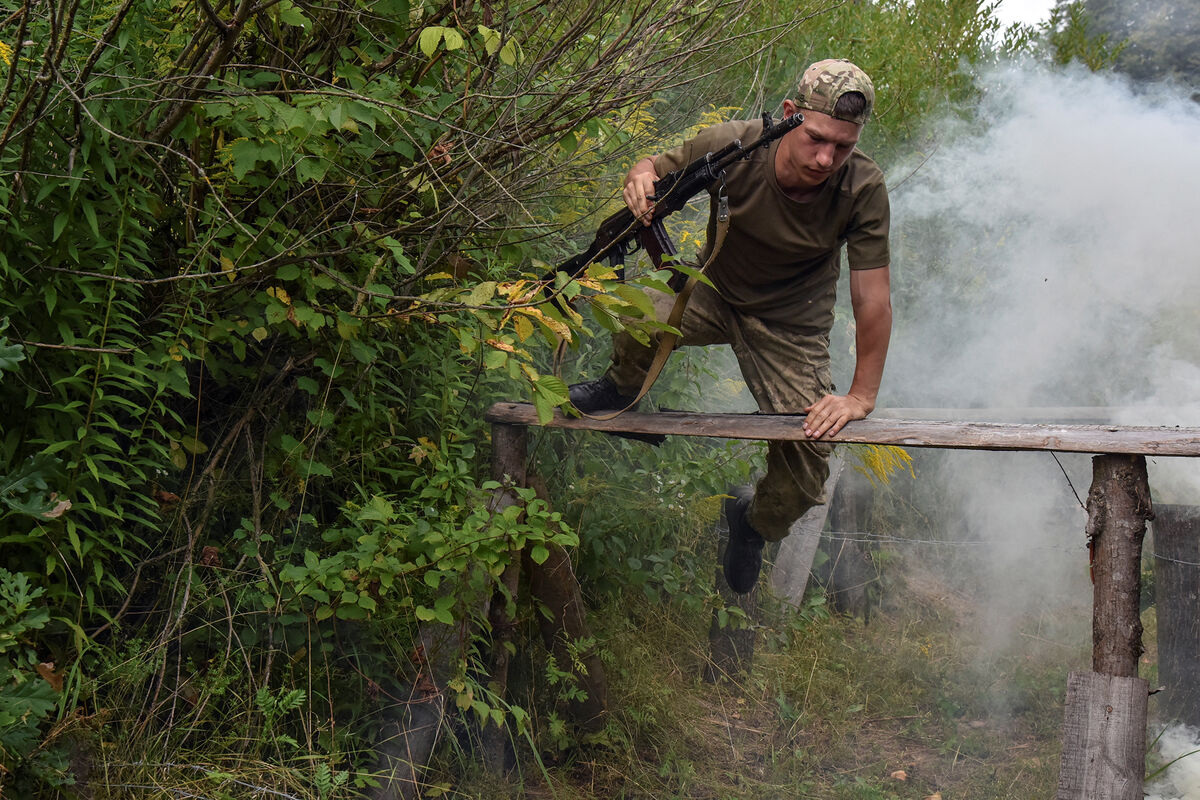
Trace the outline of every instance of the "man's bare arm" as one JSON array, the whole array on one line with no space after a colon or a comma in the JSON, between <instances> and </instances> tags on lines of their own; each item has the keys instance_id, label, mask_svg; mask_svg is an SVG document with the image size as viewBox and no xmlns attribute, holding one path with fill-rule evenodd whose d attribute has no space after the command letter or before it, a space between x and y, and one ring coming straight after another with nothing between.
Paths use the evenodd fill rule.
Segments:
<instances>
[{"instance_id":1,"label":"man's bare arm","mask_svg":"<svg viewBox=\"0 0 1200 800\"><path fill-rule=\"evenodd\" d=\"M882 377L891 332L892 312L890 298L890 270L887 266L875 269L850 271L850 288L852 307L856 325L856 365L850 390L845 396L828 395L806 409L805 434L813 438L819 438L827 433L834 435L849 421L864 418L874 409Z\"/></svg>"}]
</instances>

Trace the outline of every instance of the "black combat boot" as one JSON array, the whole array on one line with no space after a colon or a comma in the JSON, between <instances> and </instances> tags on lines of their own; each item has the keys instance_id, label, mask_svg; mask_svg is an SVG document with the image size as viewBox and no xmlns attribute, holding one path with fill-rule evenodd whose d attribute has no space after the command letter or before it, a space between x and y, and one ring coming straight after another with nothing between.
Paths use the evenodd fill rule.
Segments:
<instances>
[{"instance_id":1,"label":"black combat boot","mask_svg":"<svg viewBox=\"0 0 1200 800\"><path fill-rule=\"evenodd\" d=\"M730 490L731 498L724 500L724 513L729 531L729 536L724 556L723 569L727 583L735 593L744 594L750 592L756 584L761 568L764 539L748 522L748 508L754 492L748 485Z\"/></svg>"},{"instance_id":2,"label":"black combat boot","mask_svg":"<svg viewBox=\"0 0 1200 800\"><path fill-rule=\"evenodd\" d=\"M572 404L580 411L584 413L593 413L604 410L610 410L615 411L625 409L635 400L635 395L625 395L620 392L613 381L609 377L605 376L595 380L573 384L569 388L569 398Z\"/></svg>"}]
</instances>

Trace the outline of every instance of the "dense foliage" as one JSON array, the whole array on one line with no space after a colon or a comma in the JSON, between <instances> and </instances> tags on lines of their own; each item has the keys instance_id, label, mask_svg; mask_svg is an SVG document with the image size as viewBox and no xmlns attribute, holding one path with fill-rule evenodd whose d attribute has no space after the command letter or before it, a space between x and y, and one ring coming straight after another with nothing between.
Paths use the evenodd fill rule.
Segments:
<instances>
[{"instance_id":1,"label":"dense foliage","mask_svg":"<svg viewBox=\"0 0 1200 800\"><path fill-rule=\"evenodd\" d=\"M715 104L748 114L773 105L805 62L834 53L857 59L879 79L880 115L873 134L883 154L900 151L929 106L970 94L959 65L982 54L994 25L976 0L859 3L797 9L788 4L536 1L501 4L392 0L179 2L47 0L23 4L0 25L0 381L0 780L23 791L83 778L102 748L111 779L193 748L222 763L276 765L262 783L315 786L320 797L349 791L371 762L372 717L392 687L415 681L424 663L416 648L422 626L488 627L483 611L517 549L545 559L548 546L575 544L574 529L527 489L504 513L492 512L483 409L492 399L526 393L544 414L566 399L549 354L561 339L587 350L592 327L613 329L644 306L640 293L600 267L582 281L556 280L549 291L580 297L583 314L557 311L537 290L546 266L572 249L565 235L610 206L623 168ZM598 539L586 550L594 591L675 589L702 569L674 556L666 523L645 536ZM595 499L648 481L655 497L715 491L745 464L685 473L701 457L723 465L739 454L697 445L675 451L657 471L634 455L627 473L577 493ZM479 682L479 652L465 636L451 657L456 707L478 719L519 723L529 716ZM577 450L558 457L586 474L614 469L606 451ZM600 529L638 528L637 506L624 505ZM686 502L661 512L695 514Z\"/></svg>"},{"instance_id":2,"label":"dense foliage","mask_svg":"<svg viewBox=\"0 0 1200 800\"><path fill-rule=\"evenodd\" d=\"M1061 0L1054 9L1055 23L1067 33L1085 31L1111 52L1112 67L1138 81L1173 79L1194 90L1200 86L1200 5L1176 0Z\"/></svg>"}]
</instances>

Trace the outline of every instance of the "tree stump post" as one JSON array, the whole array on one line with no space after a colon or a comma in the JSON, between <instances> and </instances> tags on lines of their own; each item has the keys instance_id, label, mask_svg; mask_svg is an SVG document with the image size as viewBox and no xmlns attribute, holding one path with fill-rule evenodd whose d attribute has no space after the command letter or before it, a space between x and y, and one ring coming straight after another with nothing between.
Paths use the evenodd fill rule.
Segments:
<instances>
[{"instance_id":1,"label":"tree stump post","mask_svg":"<svg viewBox=\"0 0 1200 800\"><path fill-rule=\"evenodd\" d=\"M869 624L872 598L871 586L878 582L879 576L875 565L861 538L855 535L868 533L873 485L864 475L855 470L849 470L841 479L831 500L829 517L830 533L822 537L821 548L827 558L813 570L813 577L824 586L830 605L835 612L850 614L861 618L865 624Z\"/></svg>"},{"instance_id":2,"label":"tree stump post","mask_svg":"<svg viewBox=\"0 0 1200 800\"><path fill-rule=\"evenodd\" d=\"M487 615L492 635L488 675L490 687L497 697L503 697L507 687L511 643L513 638L515 621L509 611L509 604L517 595L521 566L520 552L513 551L508 565L500 577L501 588L493 596ZM494 492L488 508L494 514L520 502L512 487L523 487L526 482L527 430L526 426L495 423L492 427L492 477L502 485ZM498 773L506 771L510 761L510 742L506 728L490 723L485 723L481 732L481 744L484 762L489 770Z\"/></svg>"},{"instance_id":3,"label":"tree stump post","mask_svg":"<svg viewBox=\"0 0 1200 800\"><path fill-rule=\"evenodd\" d=\"M801 608L824 527L835 498L844 463L840 456L833 456L829 463L830 473L824 487L827 503L810 509L791 526L789 534L781 543L769 576L769 583L774 595L797 609Z\"/></svg>"},{"instance_id":4,"label":"tree stump post","mask_svg":"<svg viewBox=\"0 0 1200 800\"><path fill-rule=\"evenodd\" d=\"M1094 589L1093 628L1093 672L1070 674L1064 716L1063 746L1057 800L1143 800L1145 742L1148 684L1136 676L1142 650L1140 612L1140 572L1141 550L1147 521L1153 517L1144 456L1101 455L1093 458L1093 480L1088 499L1087 536L1091 552Z\"/></svg>"},{"instance_id":5,"label":"tree stump post","mask_svg":"<svg viewBox=\"0 0 1200 800\"><path fill-rule=\"evenodd\" d=\"M1200 729L1200 616L1196 613L1200 606L1200 507L1177 505L1156 506L1153 530L1159 676L1165 688L1163 705L1173 721Z\"/></svg>"},{"instance_id":6,"label":"tree stump post","mask_svg":"<svg viewBox=\"0 0 1200 800\"><path fill-rule=\"evenodd\" d=\"M437 625L422 625L420 632L420 643L413 659L418 671L414 680L406 684L386 687L383 695L392 701L381 711L374 776L380 783L367 795L373 800L414 800L421 797L427 765L443 730L446 709L444 686L450 675L458 643L468 635L467 623L458 623L452 627Z\"/></svg>"}]
</instances>

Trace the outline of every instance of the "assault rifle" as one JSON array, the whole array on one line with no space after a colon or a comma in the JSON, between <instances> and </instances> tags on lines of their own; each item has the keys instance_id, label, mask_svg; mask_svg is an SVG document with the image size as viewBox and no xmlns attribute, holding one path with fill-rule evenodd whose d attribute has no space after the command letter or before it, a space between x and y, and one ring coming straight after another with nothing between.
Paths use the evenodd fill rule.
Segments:
<instances>
[{"instance_id":1,"label":"assault rifle","mask_svg":"<svg viewBox=\"0 0 1200 800\"><path fill-rule=\"evenodd\" d=\"M722 180L726 168L799 126L804 120L799 112L775 124L770 113L764 113L762 135L746 147L736 139L718 151L709 153L680 169L663 176L654 183L652 222L647 227L626 207L602 221L589 248L555 268L545 278L548 286L553 286L556 273L562 272L573 278L578 278L589 264L605 259L611 267L623 268L625 258L644 246L656 266L662 266L664 257L672 257L678 254L664 227L663 219L684 207L693 196Z\"/></svg>"}]
</instances>

